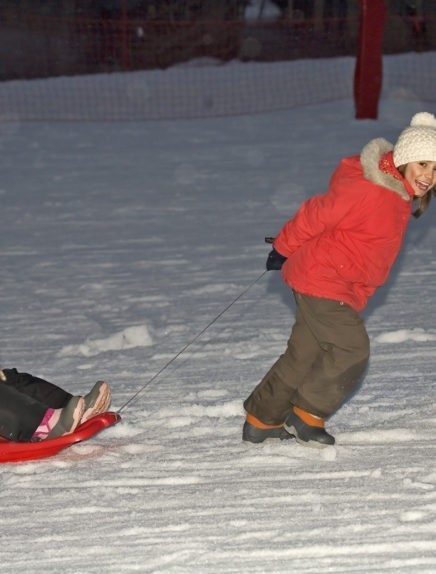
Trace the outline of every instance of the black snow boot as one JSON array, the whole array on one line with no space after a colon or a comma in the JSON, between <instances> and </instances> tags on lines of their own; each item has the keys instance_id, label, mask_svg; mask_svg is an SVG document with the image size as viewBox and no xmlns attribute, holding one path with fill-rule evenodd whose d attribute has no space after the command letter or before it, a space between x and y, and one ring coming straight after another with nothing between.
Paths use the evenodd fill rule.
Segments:
<instances>
[{"instance_id":1,"label":"black snow boot","mask_svg":"<svg viewBox=\"0 0 436 574\"><path fill-rule=\"evenodd\" d=\"M251 414L247 414L247 418L243 427L242 440L247 442L256 443L261 443L267 439L271 438L276 439L285 440L293 438L285 429L284 425L266 425L262 423Z\"/></svg>"},{"instance_id":2,"label":"black snow boot","mask_svg":"<svg viewBox=\"0 0 436 574\"><path fill-rule=\"evenodd\" d=\"M335 438L325 430L323 420L313 416L298 408L294 407L290 414L287 418L285 424L287 430L290 434L294 435L299 443L314 448L324 448L335 443ZM310 424L306 421L312 421L315 424ZM305 421L302 417L303 417L307 420Z\"/></svg>"}]
</instances>

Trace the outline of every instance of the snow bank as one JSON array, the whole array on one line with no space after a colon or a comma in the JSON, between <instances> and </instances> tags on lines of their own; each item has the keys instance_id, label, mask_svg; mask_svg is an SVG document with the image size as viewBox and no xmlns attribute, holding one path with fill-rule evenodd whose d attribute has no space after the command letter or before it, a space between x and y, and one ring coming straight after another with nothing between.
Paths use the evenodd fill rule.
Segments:
<instances>
[{"instance_id":1,"label":"snow bank","mask_svg":"<svg viewBox=\"0 0 436 574\"><path fill-rule=\"evenodd\" d=\"M403 343L401 342L412 341L419 342L436 341L436 333L427 331L421 328L415 328L413 329L402 329L390 332L386 332L379 335L374 338L374 341L378 343L390 344Z\"/></svg>"},{"instance_id":2,"label":"snow bank","mask_svg":"<svg viewBox=\"0 0 436 574\"><path fill-rule=\"evenodd\" d=\"M76 355L88 357L95 356L110 351L120 351L137 347L147 347L153 344L151 337L146 326L142 325L129 327L119 332L113 334L106 338L91 340L87 339L84 343L76 345L68 345L62 348L59 353L60 356Z\"/></svg>"}]
</instances>

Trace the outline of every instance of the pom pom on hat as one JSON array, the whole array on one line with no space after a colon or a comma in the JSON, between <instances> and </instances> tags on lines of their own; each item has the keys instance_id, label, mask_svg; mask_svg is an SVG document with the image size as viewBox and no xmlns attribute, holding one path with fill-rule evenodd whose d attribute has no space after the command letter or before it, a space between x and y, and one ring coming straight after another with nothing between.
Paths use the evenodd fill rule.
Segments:
<instances>
[{"instance_id":1,"label":"pom pom on hat","mask_svg":"<svg viewBox=\"0 0 436 574\"><path fill-rule=\"evenodd\" d=\"M393 160L396 167L412 162L421 161L436 161L436 119L433 114L426 112L421 112L414 115L411 120L410 126L403 131L394 147L393 154Z\"/></svg>"}]
</instances>

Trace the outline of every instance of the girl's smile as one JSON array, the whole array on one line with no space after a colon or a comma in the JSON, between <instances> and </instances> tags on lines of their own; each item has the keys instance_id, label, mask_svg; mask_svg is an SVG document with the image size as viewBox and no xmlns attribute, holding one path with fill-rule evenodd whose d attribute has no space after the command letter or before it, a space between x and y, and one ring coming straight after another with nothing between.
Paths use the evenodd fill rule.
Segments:
<instances>
[{"instance_id":1,"label":"girl's smile","mask_svg":"<svg viewBox=\"0 0 436 574\"><path fill-rule=\"evenodd\" d=\"M423 197L430 189L436 185L436 162L432 161L421 161L417 162L411 162L407 164L404 174L405 178L412 187L416 197Z\"/></svg>"}]
</instances>

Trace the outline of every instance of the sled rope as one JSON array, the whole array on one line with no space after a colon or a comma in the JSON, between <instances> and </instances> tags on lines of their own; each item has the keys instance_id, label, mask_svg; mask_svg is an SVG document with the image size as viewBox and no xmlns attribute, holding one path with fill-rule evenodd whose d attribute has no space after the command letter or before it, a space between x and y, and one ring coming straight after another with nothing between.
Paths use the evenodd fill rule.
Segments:
<instances>
[{"instance_id":1,"label":"sled rope","mask_svg":"<svg viewBox=\"0 0 436 574\"><path fill-rule=\"evenodd\" d=\"M195 337L186 344L169 360L126 402L118 409L118 414L132 402L147 388L174 362L184 353L216 322L239 300L257 283L258 283L267 272L266 269L254 280L231 302L210 321Z\"/></svg>"}]
</instances>

